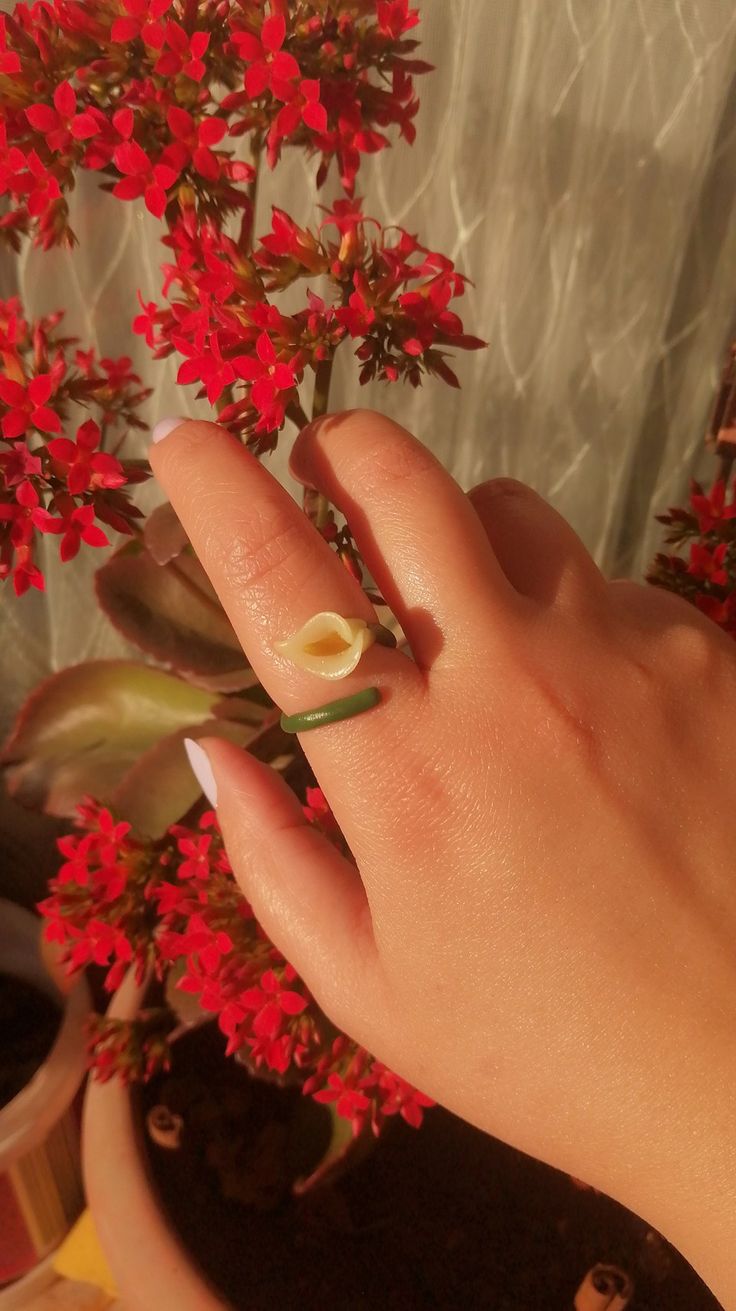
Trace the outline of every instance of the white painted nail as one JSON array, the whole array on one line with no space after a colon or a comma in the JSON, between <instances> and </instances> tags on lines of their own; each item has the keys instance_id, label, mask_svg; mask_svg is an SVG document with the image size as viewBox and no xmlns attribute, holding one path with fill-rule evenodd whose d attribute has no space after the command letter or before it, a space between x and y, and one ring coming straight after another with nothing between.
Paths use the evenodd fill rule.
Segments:
<instances>
[{"instance_id":1,"label":"white painted nail","mask_svg":"<svg viewBox=\"0 0 736 1311\"><path fill-rule=\"evenodd\" d=\"M186 417L182 416L163 418L155 426L151 435L151 442L156 443L162 440L176 429L187 421Z\"/></svg>"},{"instance_id":2,"label":"white painted nail","mask_svg":"<svg viewBox=\"0 0 736 1311\"><path fill-rule=\"evenodd\" d=\"M206 798L213 807L217 807L217 787L210 762L205 751L198 743L191 739L185 737L184 744L190 766Z\"/></svg>"}]
</instances>

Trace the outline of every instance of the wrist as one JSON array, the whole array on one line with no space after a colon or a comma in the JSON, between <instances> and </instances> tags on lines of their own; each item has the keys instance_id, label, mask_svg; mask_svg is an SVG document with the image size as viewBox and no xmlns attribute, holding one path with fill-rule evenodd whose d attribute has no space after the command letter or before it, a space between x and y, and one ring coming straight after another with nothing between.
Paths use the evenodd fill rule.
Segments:
<instances>
[{"instance_id":1,"label":"wrist","mask_svg":"<svg viewBox=\"0 0 736 1311\"><path fill-rule=\"evenodd\" d=\"M660 1074L655 1095L641 1113L636 1140L639 1165L617 1191L622 1201L653 1224L686 1258L727 1311L736 1311L736 1106L736 1018L728 1026L714 1025L715 1033L692 1047L683 1045L681 1064L664 1077Z\"/></svg>"}]
</instances>

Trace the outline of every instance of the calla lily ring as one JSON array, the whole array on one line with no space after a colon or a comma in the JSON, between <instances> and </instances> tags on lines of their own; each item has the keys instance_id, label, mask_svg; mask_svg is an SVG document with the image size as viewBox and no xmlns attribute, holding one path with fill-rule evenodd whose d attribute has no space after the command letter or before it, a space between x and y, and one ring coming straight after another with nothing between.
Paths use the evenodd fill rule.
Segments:
<instances>
[{"instance_id":1,"label":"calla lily ring","mask_svg":"<svg viewBox=\"0 0 736 1311\"><path fill-rule=\"evenodd\" d=\"M296 633L274 643L274 648L299 668L328 680L340 680L354 671L363 655L375 643L396 647L396 637L390 630L379 624L368 624L365 620L345 617L333 611L315 613ZM294 733L306 731L362 713L378 703L381 695L376 687L370 687L356 693L296 714L282 715L281 724L285 732Z\"/></svg>"}]
</instances>

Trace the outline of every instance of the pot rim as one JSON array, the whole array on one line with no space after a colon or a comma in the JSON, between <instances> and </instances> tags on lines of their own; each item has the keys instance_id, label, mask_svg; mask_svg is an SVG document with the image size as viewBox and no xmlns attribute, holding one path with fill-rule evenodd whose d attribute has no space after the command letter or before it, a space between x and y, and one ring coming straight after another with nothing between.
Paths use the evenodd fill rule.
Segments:
<instances>
[{"instance_id":1,"label":"pot rim","mask_svg":"<svg viewBox=\"0 0 736 1311\"><path fill-rule=\"evenodd\" d=\"M48 1055L27 1084L0 1112L0 1174L16 1159L41 1142L70 1106L85 1073L84 1023L92 1007L90 992L85 979L80 977L68 992L62 994L44 965L40 952L42 921L29 911L9 901L0 900L0 954L2 938L13 943L15 954L11 951L7 972L31 983L58 1002L62 1014L59 1029Z\"/></svg>"},{"instance_id":2,"label":"pot rim","mask_svg":"<svg viewBox=\"0 0 736 1311\"><path fill-rule=\"evenodd\" d=\"M161 1208L146 1162L139 1124L134 1114L130 1088L116 1080L103 1083L89 1079L83 1112L82 1155L85 1187L97 1234L122 1300L135 1311L222 1311L228 1304L216 1294L199 1271ZM133 1019L146 991L146 983L138 984L130 971L111 1001L107 1014L112 1018Z\"/></svg>"}]
</instances>

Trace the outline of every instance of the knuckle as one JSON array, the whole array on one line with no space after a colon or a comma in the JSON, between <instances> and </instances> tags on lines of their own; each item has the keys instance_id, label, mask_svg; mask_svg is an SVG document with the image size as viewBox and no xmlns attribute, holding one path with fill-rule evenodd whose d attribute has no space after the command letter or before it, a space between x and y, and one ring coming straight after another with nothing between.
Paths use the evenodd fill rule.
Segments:
<instances>
[{"instance_id":1,"label":"knuckle","mask_svg":"<svg viewBox=\"0 0 736 1311\"><path fill-rule=\"evenodd\" d=\"M639 695L647 704L656 693L658 681L656 671L647 660L632 653L625 656L625 686L629 691Z\"/></svg>"},{"instance_id":2,"label":"knuckle","mask_svg":"<svg viewBox=\"0 0 736 1311\"><path fill-rule=\"evenodd\" d=\"M694 614L691 622L680 622L664 633L660 655L663 670L667 670L680 682L686 680L704 688L718 682L725 671L733 678L733 663L729 671L725 670L727 652L719 631L709 620L698 621L698 616Z\"/></svg>"},{"instance_id":3,"label":"knuckle","mask_svg":"<svg viewBox=\"0 0 736 1311\"><path fill-rule=\"evenodd\" d=\"M404 484L420 481L427 475L433 476L437 470L436 461L427 448L398 429L386 429L381 427L374 435L361 443L360 456L356 469L356 480L360 482L361 489L364 493L379 492Z\"/></svg>"},{"instance_id":4,"label":"knuckle","mask_svg":"<svg viewBox=\"0 0 736 1311\"><path fill-rule=\"evenodd\" d=\"M309 560L310 552L298 523L285 521L282 515L273 516L253 514L245 524L236 524L222 547L221 568L229 586L242 592L261 587L276 577L282 586L285 575L292 573L298 561L301 571L310 567Z\"/></svg>"}]
</instances>

